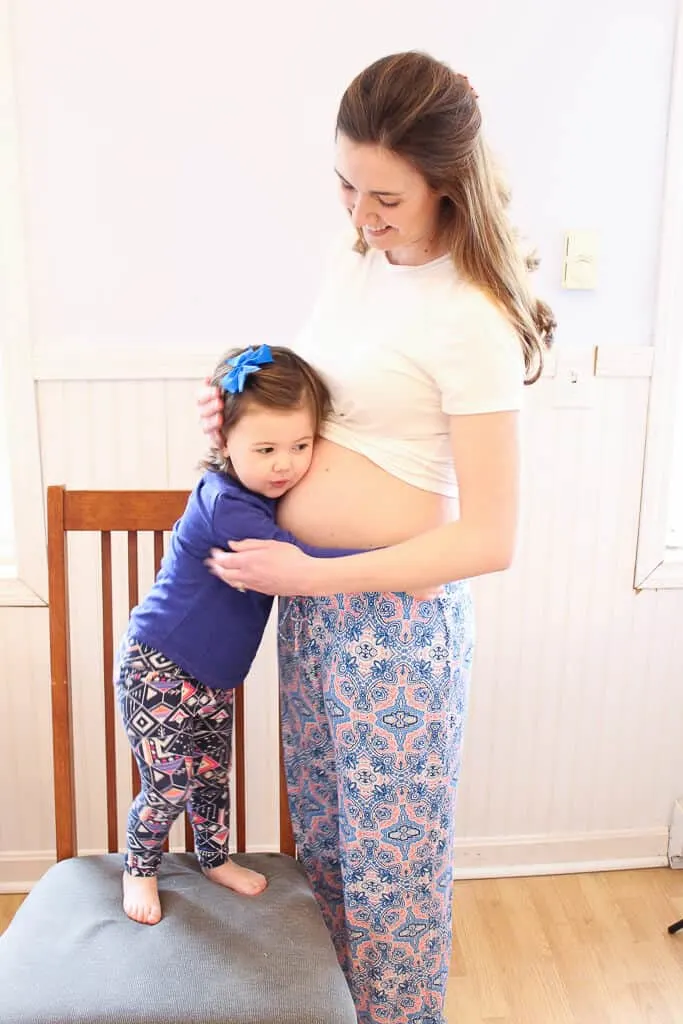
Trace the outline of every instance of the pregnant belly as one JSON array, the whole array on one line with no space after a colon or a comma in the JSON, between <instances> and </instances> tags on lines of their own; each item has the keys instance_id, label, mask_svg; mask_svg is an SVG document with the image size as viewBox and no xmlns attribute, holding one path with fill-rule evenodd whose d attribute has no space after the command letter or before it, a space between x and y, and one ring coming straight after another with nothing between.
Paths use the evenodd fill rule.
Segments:
<instances>
[{"instance_id":1,"label":"pregnant belly","mask_svg":"<svg viewBox=\"0 0 683 1024\"><path fill-rule=\"evenodd\" d=\"M365 457L321 438L316 444L311 468L302 481L279 501L278 523L305 542L330 547L348 547L369 548L394 544L448 521L454 513L452 500L407 484L383 470Z\"/></svg>"}]
</instances>

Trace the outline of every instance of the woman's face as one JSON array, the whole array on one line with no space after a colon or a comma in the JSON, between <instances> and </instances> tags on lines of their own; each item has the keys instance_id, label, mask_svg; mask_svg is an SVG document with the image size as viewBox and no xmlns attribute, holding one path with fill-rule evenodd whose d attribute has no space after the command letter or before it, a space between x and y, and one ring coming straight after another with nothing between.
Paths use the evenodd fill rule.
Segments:
<instances>
[{"instance_id":1,"label":"woman's face","mask_svg":"<svg viewBox=\"0 0 683 1024\"><path fill-rule=\"evenodd\" d=\"M438 240L440 196L431 190L420 173L401 157L378 145L354 142L340 133L337 139L335 169L339 179L341 198L355 227L361 231L368 246L386 252L391 262L418 265L443 254L445 250Z\"/></svg>"}]
</instances>

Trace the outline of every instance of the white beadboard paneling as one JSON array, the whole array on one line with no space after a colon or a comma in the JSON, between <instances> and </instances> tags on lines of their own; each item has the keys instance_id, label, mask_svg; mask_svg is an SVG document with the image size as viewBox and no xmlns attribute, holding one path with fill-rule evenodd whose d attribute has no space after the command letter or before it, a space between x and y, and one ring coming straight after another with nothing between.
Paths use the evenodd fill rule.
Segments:
<instances>
[{"instance_id":1,"label":"white beadboard paneling","mask_svg":"<svg viewBox=\"0 0 683 1024\"><path fill-rule=\"evenodd\" d=\"M598 380L598 401L592 411L553 411L551 385L542 384L534 391L526 417L524 447L525 481L521 539L515 567L505 575L478 580L479 643L474 674L472 708L458 809L458 832L466 838L583 833L630 829L637 822L650 829L667 822L672 799L683 779L683 750L677 750L672 722L681 721L683 658L675 618L683 613L683 592L639 596L632 588L647 390L645 379Z\"/></svg>"},{"instance_id":2,"label":"white beadboard paneling","mask_svg":"<svg viewBox=\"0 0 683 1024\"><path fill-rule=\"evenodd\" d=\"M190 488L198 477L198 462L208 449L198 425L199 420L196 398L202 380L165 380L164 385L164 395L166 414L165 420L168 450L171 454L168 467L168 486L174 488ZM205 374L212 368L212 364L207 362Z\"/></svg>"},{"instance_id":3,"label":"white beadboard paneling","mask_svg":"<svg viewBox=\"0 0 683 1024\"><path fill-rule=\"evenodd\" d=\"M166 487L168 478L168 456L166 444L166 412L163 383L125 379L114 381L53 381L39 385L38 392L44 483L66 484L74 488L106 488L114 483L117 488Z\"/></svg>"},{"instance_id":4,"label":"white beadboard paneling","mask_svg":"<svg viewBox=\"0 0 683 1024\"><path fill-rule=\"evenodd\" d=\"M516 563L509 572L475 581L479 635L458 811L458 871L468 873L500 873L661 862L671 807L683 784L683 747L679 739L683 714L683 591L635 593L632 586L648 387L647 377L598 377L592 410L554 409L552 377L530 390L523 425L524 487L521 535ZM82 487L190 487L204 446L196 416L197 380L160 381L42 381L38 386L44 481ZM30 878L53 850L46 611L39 609L0 609L0 672L12 680L10 714L0 719L2 750L10 749L0 839L0 879ZM73 584L78 630L73 651L81 840L86 848L101 849L104 843L101 751L92 726L101 718L102 685L99 624L89 593L97 589L97 556L90 552ZM273 848L277 842L277 700L275 625L272 621L246 689L248 758L249 843L252 848ZM126 742L120 746L119 781L123 789L129 782ZM21 856L33 858L22 875ZM25 770L26 751L31 750L30 772Z\"/></svg>"},{"instance_id":5,"label":"white beadboard paneling","mask_svg":"<svg viewBox=\"0 0 683 1024\"><path fill-rule=\"evenodd\" d=\"M52 756L50 723L49 686L48 612L46 608L0 607L0 691L2 695L2 713L0 717L0 747L4 783L0 789L0 852L16 850L35 851L54 850L54 823L52 803Z\"/></svg>"}]
</instances>

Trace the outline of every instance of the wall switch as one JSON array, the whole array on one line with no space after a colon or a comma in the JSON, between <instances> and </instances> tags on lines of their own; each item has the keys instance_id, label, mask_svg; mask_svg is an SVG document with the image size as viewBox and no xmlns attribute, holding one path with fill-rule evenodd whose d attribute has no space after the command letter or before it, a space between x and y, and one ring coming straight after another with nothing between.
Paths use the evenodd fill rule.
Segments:
<instances>
[{"instance_id":1,"label":"wall switch","mask_svg":"<svg viewBox=\"0 0 683 1024\"><path fill-rule=\"evenodd\" d=\"M557 351L556 372L552 381L553 395L552 407L559 409L588 409L593 407L595 400L595 348L576 348L572 350L571 348Z\"/></svg>"},{"instance_id":2,"label":"wall switch","mask_svg":"<svg viewBox=\"0 0 683 1024\"><path fill-rule=\"evenodd\" d=\"M596 231L590 230L576 230L565 233L563 272L563 287L569 289L594 289L597 285L598 236Z\"/></svg>"}]
</instances>

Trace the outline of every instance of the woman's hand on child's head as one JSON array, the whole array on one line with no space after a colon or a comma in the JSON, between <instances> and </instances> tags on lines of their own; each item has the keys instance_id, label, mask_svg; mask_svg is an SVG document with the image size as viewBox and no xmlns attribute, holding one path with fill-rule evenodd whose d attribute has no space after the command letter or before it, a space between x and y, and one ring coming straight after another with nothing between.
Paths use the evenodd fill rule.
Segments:
<instances>
[{"instance_id":1,"label":"woman's hand on child's head","mask_svg":"<svg viewBox=\"0 0 683 1024\"><path fill-rule=\"evenodd\" d=\"M294 545L280 541L266 540L246 540L230 542L231 552L212 549L210 558L205 563L211 572L226 583L238 590L249 590L275 596L294 596L306 594L311 574L310 565L320 560L305 554Z\"/></svg>"},{"instance_id":2,"label":"woman's hand on child's head","mask_svg":"<svg viewBox=\"0 0 683 1024\"><path fill-rule=\"evenodd\" d=\"M220 432L223 424L223 405L219 388L211 385L208 377L197 395L197 404L199 411L201 429L211 440L212 445L219 448L223 446L223 439Z\"/></svg>"}]
</instances>

